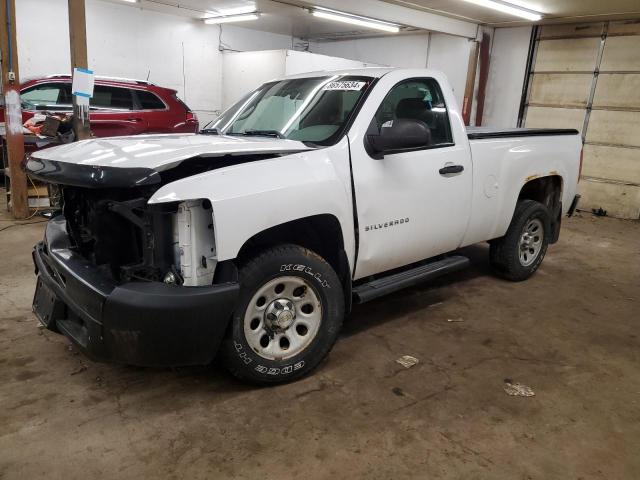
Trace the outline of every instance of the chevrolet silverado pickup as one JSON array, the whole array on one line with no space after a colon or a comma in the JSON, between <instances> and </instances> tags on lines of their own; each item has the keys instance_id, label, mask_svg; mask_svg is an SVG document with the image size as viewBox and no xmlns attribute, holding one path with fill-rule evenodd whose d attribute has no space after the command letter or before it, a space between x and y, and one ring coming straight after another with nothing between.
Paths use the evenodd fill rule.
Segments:
<instances>
[{"instance_id":1,"label":"chevrolet silverado pickup","mask_svg":"<svg viewBox=\"0 0 640 480\"><path fill-rule=\"evenodd\" d=\"M25 163L31 177L59 186L62 208L47 224L44 239L32 251L38 280L32 309L45 327L65 335L92 359L146 366L209 364L217 355L237 377L256 383L288 382L309 373L329 353L352 306L465 267L470 263L458 249L479 242L489 242L490 263L497 275L512 281L524 281L538 269L550 245L558 240L562 216L573 213L581 164L581 137L576 130L538 129L466 129L447 80L441 72L418 69L366 69L302 74L268 82L247 95L199 133L92 139L35 152Z\"/></svg>"}]
</instances>

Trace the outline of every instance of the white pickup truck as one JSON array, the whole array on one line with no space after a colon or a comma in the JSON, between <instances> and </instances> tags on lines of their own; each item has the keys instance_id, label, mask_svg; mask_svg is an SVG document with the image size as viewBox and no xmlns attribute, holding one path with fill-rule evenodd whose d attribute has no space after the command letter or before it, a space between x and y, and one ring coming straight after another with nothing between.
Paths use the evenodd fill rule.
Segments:
<instances>
[{"instance_id":1,"label":"white pickup truck","mask_svg":"<svg viewBox=\"0 0 640 480\"><path fill-rule=\"evenodd\" d=\"M62 209L47 225L44 241L35 246L33 254L38 280L33 309L43 324L67 336L93 359L148 366L208 364L218 353L233 374L250 382L270 383L294 380L314 369L330 351L351 306L467 266L468 259L455 252L463 246L489 241L491 264L498 275L513 281L525 280L537 270L550 244L558 239L562 215L574 212L581 161L581 138L576 130L466 129L445 75L431 70L367 69L305 74L272 81L250 93L197 135L153 135L89 140L35 152L25 164L30 176L59 186Z\"/></svg>"}]
</instances>

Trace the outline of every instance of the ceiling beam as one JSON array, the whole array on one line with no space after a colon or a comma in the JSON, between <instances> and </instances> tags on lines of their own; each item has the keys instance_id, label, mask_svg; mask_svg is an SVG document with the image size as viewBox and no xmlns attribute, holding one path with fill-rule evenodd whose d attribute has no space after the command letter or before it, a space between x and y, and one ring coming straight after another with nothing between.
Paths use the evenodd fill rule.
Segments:
<instances>
[{"instance_id":1,"label":"ceiling beam","mask_svg":"<svg viewBox=\"0 0 640 480\"><path fill-rule=\"evenodd\" d=\"M342 0L298 0L297 4L307 7L319 6L357 15L369 17L411 27L475 39L477 34L477 24L430 13L398 5L387 3L380 0L359 0L355 2L346 2Z\"/></svg>"}]
</instances>

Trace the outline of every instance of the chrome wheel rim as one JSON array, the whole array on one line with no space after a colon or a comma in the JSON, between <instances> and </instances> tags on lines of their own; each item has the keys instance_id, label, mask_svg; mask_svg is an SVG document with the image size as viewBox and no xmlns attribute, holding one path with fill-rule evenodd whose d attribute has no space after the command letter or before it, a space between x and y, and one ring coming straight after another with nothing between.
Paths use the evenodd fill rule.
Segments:
<instances>
[{"instance_id":1,"label":"chrome wheel rim","mask_svg":"<svg viewBox=\"0 0 640 480\"><path fill-rule=\"evenodd\" d=\"M313 286L302 278L293 276L277 277L266 283L257 290L248 304L244 318L244 334L250 348L258 355L269 360L281 360L290 358L304 351L311 343L318 333L322 318L322 306L319 296Z\"/></svg>"},{"instance_id":2,"label":"chrome wheel rim","mask_svg":"<svg viewBox=\"0 0 640 480\"><path fill-rule=\"evenodd\" d=\"M544 228L542 222L538 219L533 219L528 222L523 230L519 243L519 258L521 265L527 267L534 263L538 257L542 249L544 234Z\"/></svg>"}]
</instances>

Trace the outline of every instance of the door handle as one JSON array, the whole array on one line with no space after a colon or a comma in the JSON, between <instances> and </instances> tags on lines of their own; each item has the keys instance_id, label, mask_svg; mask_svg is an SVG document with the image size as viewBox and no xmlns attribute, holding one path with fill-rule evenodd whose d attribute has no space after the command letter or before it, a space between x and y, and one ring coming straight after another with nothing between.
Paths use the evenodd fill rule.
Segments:
<instances>
[{"instance_id":1,"label":"door handle","mask_svg":"<svg viewBox=\"0 0 640 480\"><path fill-rule=\"evenodd\" d=\"M130 118L126 119L129 121L136 122L141 122L144 120L141 118L137 118L137 117L135 118Z\"/></svg>"},{"instance_id":2,"label":"door handle","mask_svg":"<svg viewBox=\"0 0 640 480\"><path fill-rule=\"evenodd\" d=\"M449 165L440 169L439 172L442 175L454 174L462 172L465 168L461 165Z\"/></svg>"}]
</instances>

